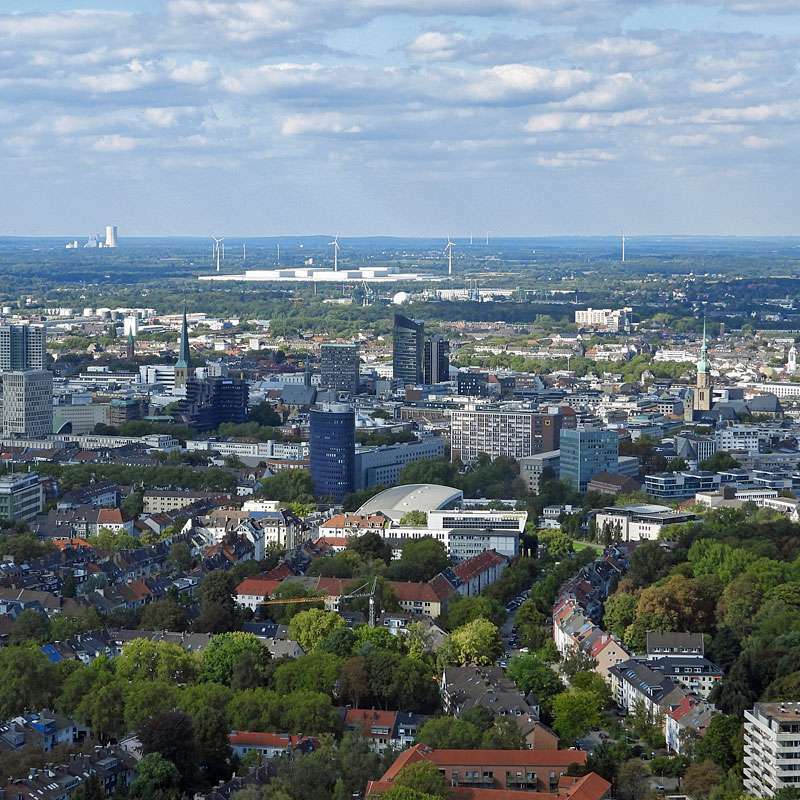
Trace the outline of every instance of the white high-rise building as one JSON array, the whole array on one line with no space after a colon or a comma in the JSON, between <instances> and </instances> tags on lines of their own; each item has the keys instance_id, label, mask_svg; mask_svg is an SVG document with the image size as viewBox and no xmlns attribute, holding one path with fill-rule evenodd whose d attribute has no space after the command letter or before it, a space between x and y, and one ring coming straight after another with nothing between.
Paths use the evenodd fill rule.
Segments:
<instances>
[{"instance_id":1,"label":"white high-rise building","mask_svg":"<svg viewBox=\"0 0 800 800\"><path fill-rule=\"evenodd\" d=\"M135 314L130 316L126 316L123 321L123 336L126 337L130 335L134 337L138 337L138 318Z\"/></svg>"},{"instance_id":2,"label":"white high-rise building","mask_svg":"<svg viewBox=\"0 0 800 800\"><path fill-rule=\"evenodd\" d=\"M745 711L743 783L747 793L756 797L771 797L784 788L800 789L800 772L797 768L800 763L800 702L757 703L751 711Z\"/></svg>"},{"instance_id":3,"label":"white high-rise building","mask_svg":"<svg viewBox=\"0 0 800 800\"><path fill-rule=\"evenodd\" d=\"M43 370L45 365L45 334L44 327L40 325L20 324L0 325L0 372L19 370Z\"/></svg>"},{"instance_id":4,"label":"white high-rise building","mask_svg":"<svg viewBox=\"0 0 800 800\"><path fill-rule=\"evenodd\" d=\"M23 436L33 438L43 438L52 434L53 421L52 386L52 373L46 370L21 370L4 373L2 377L3 391L2 430L5 437Z\"/></svg>"},{"instance_id":5,"label":"white high-rise building","mask_svg":"<svg viewBox=\"0 0 800 800\"><path fill-rule=\"evenodd\" d=\"M789 350L788 355L787 366L786 371L793 374L797 371L797 347L793 344Z\"/></svg>"},{"instance_id":6,"label":"white high-rise building","mask_svg":"<svg viewBox=\"0 0 800 800\"><path fill-rule=\"evenodd\" d=\"M116 248L118 241L118 227L115 225L107 225L105 231L105 241L104 246L107 248Z\"/></svg>"}]
</instances>

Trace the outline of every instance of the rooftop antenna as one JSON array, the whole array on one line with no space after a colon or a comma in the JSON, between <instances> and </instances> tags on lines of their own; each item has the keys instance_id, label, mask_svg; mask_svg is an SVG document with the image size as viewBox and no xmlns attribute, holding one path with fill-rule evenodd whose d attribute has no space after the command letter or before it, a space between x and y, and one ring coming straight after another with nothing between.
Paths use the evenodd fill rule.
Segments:
<instances>
[{"instance_id":1,"label":"rooftop antenna","mask_svg":"<svg viewBox=\"0 0 800 800\"><path fill-rule=\"evenodd\" d=\"M210 238L214 241L213 250L213 257L216 262L216 271L220 273L220 255L224 260L224 237L218 238L213 236Z\"/></svg>"},{"instance_id":2,"label":"rooftop antenna","mask_svg":"<svg viewBox=\"0 0 800 800\"><path fill-rule=\"evenodd\" d=\"M623 232L621 239L621 263L625 263L625 253L626 237Z\"/></svg>"},{"instance_id":3,"label":"rooftop antenna","mask_svg":"<svg viewBox=\"0 0 800 800\"><path fill-rule=\"evenodd\" d=\"M333 247L334 253L334 272L338 272L338 254L340 246L338 242L338 234L331 243L330 241L329 245Z\"/></svg>"},{"instance_id":4,"label":"rooftop antenna","mask_svg":"<svg viewBox=\"0 0 800 800\"><path fill-rule=\"evenodd\" d=\"M448 235L447 243L444 252L447 253L448 259L448 276L452 276L452 258L454 243Z\"/></svg>"}]
</instances>

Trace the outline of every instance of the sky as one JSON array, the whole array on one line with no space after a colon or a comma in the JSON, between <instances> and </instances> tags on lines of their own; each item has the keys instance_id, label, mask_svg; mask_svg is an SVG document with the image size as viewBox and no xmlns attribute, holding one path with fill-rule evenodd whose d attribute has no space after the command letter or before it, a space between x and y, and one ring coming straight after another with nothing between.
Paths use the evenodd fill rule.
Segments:
<instances>
[{"instance_id":1,"label":"sky","mask_svg":"<svg viewBox=\"0 0 800 800\"><path fill-rule=\"evenodd\" d=\"M124 235L265 235L300 234L425 236L648 234L794 235L800 233L800 0L444 0L0 0L0 235L85 235L113 222Z\"/></svg>"}]
</instances>

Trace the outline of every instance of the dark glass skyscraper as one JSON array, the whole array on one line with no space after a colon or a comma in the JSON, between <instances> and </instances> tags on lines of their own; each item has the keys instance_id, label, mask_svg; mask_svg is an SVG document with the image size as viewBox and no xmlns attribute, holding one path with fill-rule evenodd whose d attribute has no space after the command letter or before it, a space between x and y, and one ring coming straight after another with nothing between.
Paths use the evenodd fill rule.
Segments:
<instances>
[{"instance_id":1,"label":"dark glass skyscraper","mask_svg":"<svg viewBox=\"0 0 800 800\"><path fill-rule=\"evenodd\" d=\"M359 386L359 344L322 344L320 353L321 386L357 395Z\"/></svg>"},{"instance_id":2,"label":"dark glass skyscraper","mask_svg":"<svg viewBox=\"0 0 800 800\"><path fill-rule=\"evenodd\" d=\"M449 363L450 345L448 341L436 333L425 339L424 350L424 383L428 385L449 381Z\"/></svg>"},{"instance_id":3,"label":"dark glass skyscraper","mask_svg":"<svg viewBox=\"0 0 800 800\"><path fill-rule=\"evenodd\" d=\"M405 384L420 384L424 381L423 367L424 345L424 323L417 321L396 313L394 319L393 354L393 377L400 380Z\"/></svg>"},{"instance_id":4,"label":"dark glass skyscraper","mask_svg":"<svg viewBox=\"0 0 800 800\"><path fill-rule=\"evenodd\" d=\"M310 411L310 452L311 474L315 495L320 498L332 498L337 502L354 489L355 436L355 417L353 408L349 404L337 403L322 405Z\"/></svg>"}]
</instances>

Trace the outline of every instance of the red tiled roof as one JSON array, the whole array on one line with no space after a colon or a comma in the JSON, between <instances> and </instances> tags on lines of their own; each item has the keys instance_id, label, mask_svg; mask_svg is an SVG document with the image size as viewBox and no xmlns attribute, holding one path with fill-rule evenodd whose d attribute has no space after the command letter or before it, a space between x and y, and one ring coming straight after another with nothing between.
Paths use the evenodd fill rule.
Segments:
<instances>
[{"instance_id":1,"label":"red tiled roof","mask_svg":"<svg viewBox=\"0 0 800 800\"><path fill-rule=\"evenodd\" d=\"M345 721L345 726L360 727L364 736L372 736L371 727L377 727L386 728L391 732L395 725L397 715L397 711L388 711L372 709L355 709L351 708L346 710Z\"/></svg>"},{"instance_id":2,"label":"red tiled roof","mask_svg":"<svg viewBox=\"0 0 800 800\"><path fill-rule=\"evenodd\" d=\"M306 737L282 733L234 731L229 734L229 742L233 746L291 747L296 748Z\"/></svg>"},{"instance_id":3,"label":"red tiled roof","mask_svg":"<svg viewBox=\"0 0 800 800\"><path fill-rule=\"evenodd\" d=\"M119 508L102 508L98 510L97 521L97 525L110 524L122 524L124 521L122 513Z\"/></svg>"},{"instance_id":4,"label":"red tiled roof","mask_svg":"<svg viewBox=\"0 0 800 800\"><path fill-rule=\"evenodd\" d=\"M430 761L438 766L455 766L471 764L479 764L485 766L516 766L565 768L572 764L582 765L586 763L587 756L586 752L577 750L510 750L482 749L478 750L432 749L422 744L418 744L400 754L380 780L391 782L405 765L422 760Z\"/></svg>"},{"instance_id":5,"label":"red tiled roof","mask_svg":"<svg viewBox=\"0 0 800 800\"><path fill-rule=\"evenodd\" d=\"M275 591L280 584L280 580L272 580L261 577L251 577L245 579L236 586L235 593L238 595L246 595L268 597Z\"/></svg>"},{"instance_id":6,"label":"red tiled roof","mask_svg":"<svg viewBox=\"0 0 800 800\"><path fill-rule=\"evenodd\" d=\"M316 539L314 543L316 545L325 544L334 547L346 547L350 541L348 537L324 536Z\"/></svg>"},{"instance_id":7,"label":"red tiled roof","mask_svg":"<svg viewBox=\"0 0 800 800\"><path fill-rule=\"evenodd\" d=\"M294 575L294 573L290 567L285 563L280 563L264 574L264 577L271 580L275 580L279 581Z\"/></svg>"},{"instance_id":8,"label":"red tiled roof","mask_svg":"<svg viewBox=\"0 0 800 800\"><path fill-rule=\"evenodd\" d=\"M388 584L395 596L399 602L415 602L419 601L423 602L440 603L440 597L429 583L402 582L400 581L389 581Z\"/></svg>"},{"instance_id":9,"label":"red tiled roof","mask_svg":"<svg viewBox=\"0 0 800 800\"><path fill-rule=\"evenodd\" d=\"M452 571L463 581L468 581L493 567L503 563L506 559L494 550L487 550L454 566Z\"/></svg>"}]
</instances>

